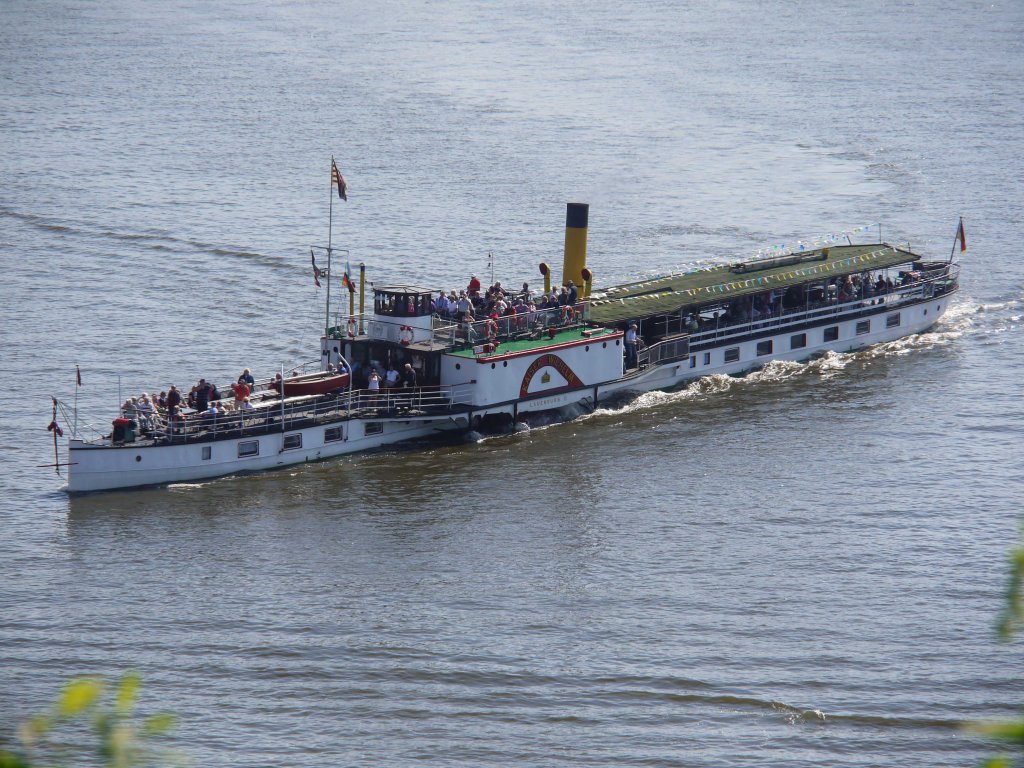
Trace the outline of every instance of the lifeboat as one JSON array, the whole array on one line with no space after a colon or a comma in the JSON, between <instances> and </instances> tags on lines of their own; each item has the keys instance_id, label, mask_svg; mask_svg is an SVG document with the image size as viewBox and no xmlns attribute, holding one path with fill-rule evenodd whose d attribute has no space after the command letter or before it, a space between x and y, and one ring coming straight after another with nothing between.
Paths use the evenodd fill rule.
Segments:
<instances>
[{"instance_id":1,"label":"lifeboat","mask_svg":"<svg viewBox=\"0 0 1024 768\"><path fill-rule=\"evenodd\" d=\"M291 377L284 379L284 397L293 397L313 395L322 395L348 387L350 382L350 375L346 373L319 372L312 374ZM275 380L270 383L269 387L274 390L280 392L281 381Z\"/></svg>"}]
</instances>

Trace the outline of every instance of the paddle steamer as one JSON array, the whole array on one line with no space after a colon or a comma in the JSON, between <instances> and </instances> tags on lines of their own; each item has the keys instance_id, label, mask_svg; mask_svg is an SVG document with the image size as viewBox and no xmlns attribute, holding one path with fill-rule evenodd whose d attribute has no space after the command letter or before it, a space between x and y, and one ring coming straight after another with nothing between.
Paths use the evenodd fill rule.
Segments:
<instances>
[{"instance_id":1,"label":"paddle steamer","mask_svg":"<svg viewBox=\"0 0 1024 768\"><path fill-rule=\"evenodd\" d=\"M587 204L568 204L562 282L582 287L575 304L489 319L461 320L438 316L431 303L438 292L415 284L374 287L372 310L355 313L353 296L343 325L327 328L312 367L278 381L257 382L252 394L253 409L212 416L193 415L169 421L158 413L91 440L74 433L69 440L69 492L75 493L207 479L230 474L270 469L367 450L445 432L467 432L491 424L512 425L552 411L568 416L635 393L677 387L704 375L744 373L771 360L805 360L829 351L848 352L924 331L941 319L958 287L958 263L926 259L904 246L883 243L826 245L593 291L593 276L586 266ZM416 386L370 390L368 372L408 363L416 373ZM551 269L542 264L546 293L550 293ZM359 279L361 308L365 305L365 273ZM632 326L640 342L633 348Z\"/></svg>"}]
</instances>

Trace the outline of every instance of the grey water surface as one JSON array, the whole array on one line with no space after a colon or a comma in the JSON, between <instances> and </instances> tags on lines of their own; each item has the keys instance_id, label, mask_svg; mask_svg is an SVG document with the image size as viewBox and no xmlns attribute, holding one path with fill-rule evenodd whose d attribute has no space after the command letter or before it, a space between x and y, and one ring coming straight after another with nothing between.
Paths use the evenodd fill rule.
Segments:
<instances>
[{"instance_id":1,"label":"grey water surface","mask_svg":"<svg viewBox=\"0 0 1024 768\"><path fill-rule=\"evenodd\" d=\"M1022 212L1024 208L1024 7L1018 2L588 2L28 2L0 3L0 440L0 734L48 703L69 676L141 671L143 710L173 709L182 719L172 742L200 765L975 766L994 747L958 728L961 721L1012 716L1024 699L1020 645L999 646L992 635L1022 503ZM332 241L375 280L460 288L473 272L511 284L540 281L538 262L560 263L566 201L590 202L589 262L600 285L749 256L764 248L881 222L883 237L944 259L962 214L968 239L961 294L933 332L851 355L769 367L744 379L713 378L563 424L470 445L433 444L218 481L69 499L51 467L50 395L75 402L75 364L81 366L80 425L104 431L123 395L206 379L227 383L248 366L259 376L316 355L326 296L311 283L308 246L327 243L331 154L349 181L349 202L334 200Z\"/></svg>"}]
</instances>

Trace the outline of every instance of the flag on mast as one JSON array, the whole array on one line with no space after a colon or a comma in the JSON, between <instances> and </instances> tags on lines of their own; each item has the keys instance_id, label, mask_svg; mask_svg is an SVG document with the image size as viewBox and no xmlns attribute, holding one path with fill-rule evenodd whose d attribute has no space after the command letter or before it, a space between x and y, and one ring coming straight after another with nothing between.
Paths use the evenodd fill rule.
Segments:
<instances>
[{"instance_id":1,"label":"flag on mast","mask_svg":"<svg viewBox=\"0 0 1024 768\"><path fill-rule=\"evenodd\" d=\"M82 385L82 377L81 379L80 369L78 365L76 365L76 386L81 387Z\"/></svg>"},{"instance_id":2,"label":"flag on mast","mask_svg":"<svg viewBox=\"0 0 1024 768\"><path fill-rule=\"evenodd\" d=\"M335 160L332 157L332 162L331 177L332 185L336 187L340 198L347 201L347 186L343 177L337 167Z\"/></svg>"},{"instance_id":3,"label":"flag on mast","mask_svg":"<svg viewBox=\"0 0 1024 768\"><path fill-rule=\"evenodd\" d=\"M962 217L960 219L956 237L960 244L960 253L965 252L967 249L963 222Z\"/></svg>"},{"instance_id":4,"label":"flag on mast","mask_svg":"<svg viewBox=\"0 0 1024 768\"><path fill-rule=\"evenodd\" d=\"M351 277L351 270L348 258L346 258L345 268L342 279L342 283L349 290L350 294L355 292L355 284Z\"/></svg>"},{"instance_id":5,"label":"flag on mast","mask_svg":"<svg viewBox=\"0 0 1024 768\"><path fill-rule=\"evenodd\" d=\"M315 260L315 256L311 248L312 270L316 287L322 287L319 281L319 277L322 275L322 271L317 267Z\"/></svg>"}]
</instances>

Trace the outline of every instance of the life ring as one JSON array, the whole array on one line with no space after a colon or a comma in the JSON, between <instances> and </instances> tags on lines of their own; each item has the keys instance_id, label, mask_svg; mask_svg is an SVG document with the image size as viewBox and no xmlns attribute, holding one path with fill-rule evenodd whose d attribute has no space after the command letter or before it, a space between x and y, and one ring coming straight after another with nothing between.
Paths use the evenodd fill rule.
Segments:
<instances>
[{"instance_id":1,"label":"life ring","mask_svg":"<svg viewBox=\"0 0 1024 768\"><path fill-rule=\"evenodd\" d=\"M414 337L413 327L406 325L400 327L399 341L402 346L408 346L412 341Z\"/></svg>"},{"instance_id":2,"label":"life ring","mask_svg":"<svg viewBox=\"0 0 1024 768\"><path fill-rule=\"evenodd\" d=\"M485 334L488 339L493 340L497 337L498 331L498 326L495 320L491 319L486 322L485 329Z\"/></svg>"},{"instance_id":3,"label":"life ring","mask_svg":"<svg viewBox=\"0 0 1024 768\"><path fill-rule=\"evenodd\" d=\"M347 325L347 334L349 338L355 338L356 334L356 322L355 318L349 318Z\"/></svg>"},{"instance_id":4,"label":"life ring","mask_svg":"<svg viewBox=\"0 0 1024 768\"><path fill-rule=\"evenodd\" d=\"M565 305L561 310L561 314L562 322L566 324L572 323L575 319L576 315L575 311L573 307L569 305Z\"/></svg>"}]
</instances>

